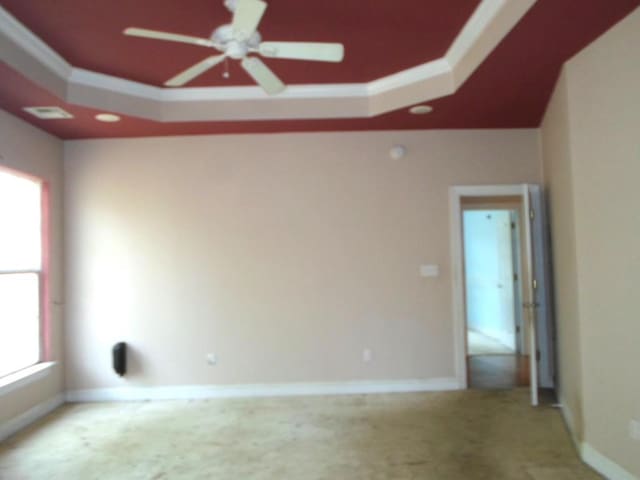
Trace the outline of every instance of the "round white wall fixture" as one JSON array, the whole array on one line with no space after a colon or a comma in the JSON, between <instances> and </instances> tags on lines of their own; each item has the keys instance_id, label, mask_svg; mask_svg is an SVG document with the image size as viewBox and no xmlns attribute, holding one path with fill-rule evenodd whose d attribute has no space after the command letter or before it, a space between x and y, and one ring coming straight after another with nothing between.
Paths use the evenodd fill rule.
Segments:
<instances>
[{"instance_id":1,"label":"round white wall fixture","mask_svg":"<svg viewBox=\"0 0 640 480\"><path fill-rule=\"evenodd\" d=\"M415 105L409 109L409 113L416 115L424 115L432 112L433 110L432 106L426 105Z\"/></svg>"},{"instance_id":2,"label":"round white wall fixture","mask_svg":"<svg viewBox=\"0 0 640 480\"><path fill-rule=\"evenodd\" d=\"M407 153L407 149L405 146L401 145L394 145L390 150L389 154L392 159L397 160L403 158Z\"/></svg>"},{"instance_id":3,"label":"round white wall fixture","mask_svg":"<svg viewBox=\"0 0 640 480\"><path fill-rule=\"evenodd\" d=\"M109 122L107 123L117 122L121 120L120 116L113 114L105 113L101 113L96 115L95 114L95 119L102 122Z\"/></svg>"}]
</instances>

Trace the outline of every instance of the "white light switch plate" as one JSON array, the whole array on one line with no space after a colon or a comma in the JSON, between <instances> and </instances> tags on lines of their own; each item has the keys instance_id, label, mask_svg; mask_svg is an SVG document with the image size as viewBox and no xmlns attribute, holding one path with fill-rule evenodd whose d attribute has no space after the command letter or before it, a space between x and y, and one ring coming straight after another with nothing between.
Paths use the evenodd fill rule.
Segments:
<instances>
[{"instance_id":1,"label":"white light switch plate","mask_svg":"<svg viewBox=\"0 0 640 480\"><path fill-rule=\"evenodd\" d=\"M425 265L421 265L420 268L420 275L423 277L438 277L440 272L439 269L439 265L429 264Z\"/></svg>"}]
</instances>

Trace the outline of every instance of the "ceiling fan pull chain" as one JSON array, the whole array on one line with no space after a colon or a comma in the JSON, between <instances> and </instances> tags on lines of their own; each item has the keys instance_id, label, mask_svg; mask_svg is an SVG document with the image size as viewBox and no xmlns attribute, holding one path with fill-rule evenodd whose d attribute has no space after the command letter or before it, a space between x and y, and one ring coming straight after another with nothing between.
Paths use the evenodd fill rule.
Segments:
<instances>
[{"instance_id":1,"label":"ceiling fan pull chain","mask_svg":"<svg viewBox=\"0 0 640 480\"><path fill-rule=\"evenodd\" d=\"M229 68L228 57L225 57L224 64L224 72L222 73L222 77L226 79L229 79L230 77Z\"/></svg>"}]
</instances>

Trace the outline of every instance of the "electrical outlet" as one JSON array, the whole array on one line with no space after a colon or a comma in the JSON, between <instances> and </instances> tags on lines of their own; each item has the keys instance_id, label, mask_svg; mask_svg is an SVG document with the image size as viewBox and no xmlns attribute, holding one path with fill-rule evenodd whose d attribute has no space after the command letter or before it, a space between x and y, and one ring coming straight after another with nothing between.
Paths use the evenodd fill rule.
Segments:
<instances>
[{"instance_id":1,"label":"electrical outlet","mask_svg":"<svg viewBox=\"0 0 640 480\"><path fill-rule=\"evenodd\" d=\"M368 363L372 361L373 359L373 353L371 349L365 348L362 353L362 358L363 362Z\"/></svg>"},{"instance_id":2,"label":"electrical outlet","mask_svg":"<svg viewBox=\"0 0 640 480\"><path fill-rule=\"evenodd\" d=\"M421 276L424 277L438 277L440 274L440 270L439 265L432 264L429 264L425 265L420 265L419 271Z\"/></svg>"},{"instance_id":3,"label":"electrical outlet","mask_svg":"<svg viewBox=\"0 0 640 480\"><path fill-rule=\"evenodd\" d=\"M217 364L217 357L215 353L208 353L206 356L206 360L209 365L213 366Z\"/></svg>"},{"instance_id":4,"label":"electrical outlet","mask_svg":"<svg viewBox=\"0 0 640 480\"><path fill-rule=\"evenodd\" d=\"M631 439L638 441L640 441L640 420L632 419L629 423L629 435Z\"/></svg>"}]
</instances>

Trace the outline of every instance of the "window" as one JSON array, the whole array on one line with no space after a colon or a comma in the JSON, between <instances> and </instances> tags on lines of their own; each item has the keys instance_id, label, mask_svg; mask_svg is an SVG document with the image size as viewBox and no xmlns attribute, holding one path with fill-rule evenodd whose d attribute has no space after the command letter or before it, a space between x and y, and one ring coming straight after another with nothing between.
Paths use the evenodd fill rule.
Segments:
<instances>
[{"instance_id":1,"label":"window","mask_svg":"<svg viewBox=\"0 0 640 480\"><path fill-rule=\"evenodd\" d=\"M35 364L41 360L41 345L43 273L43 219L42 210L43 190L41 182L0 169L0 377L4 376Z\"/></svg>"}]
</instances>

